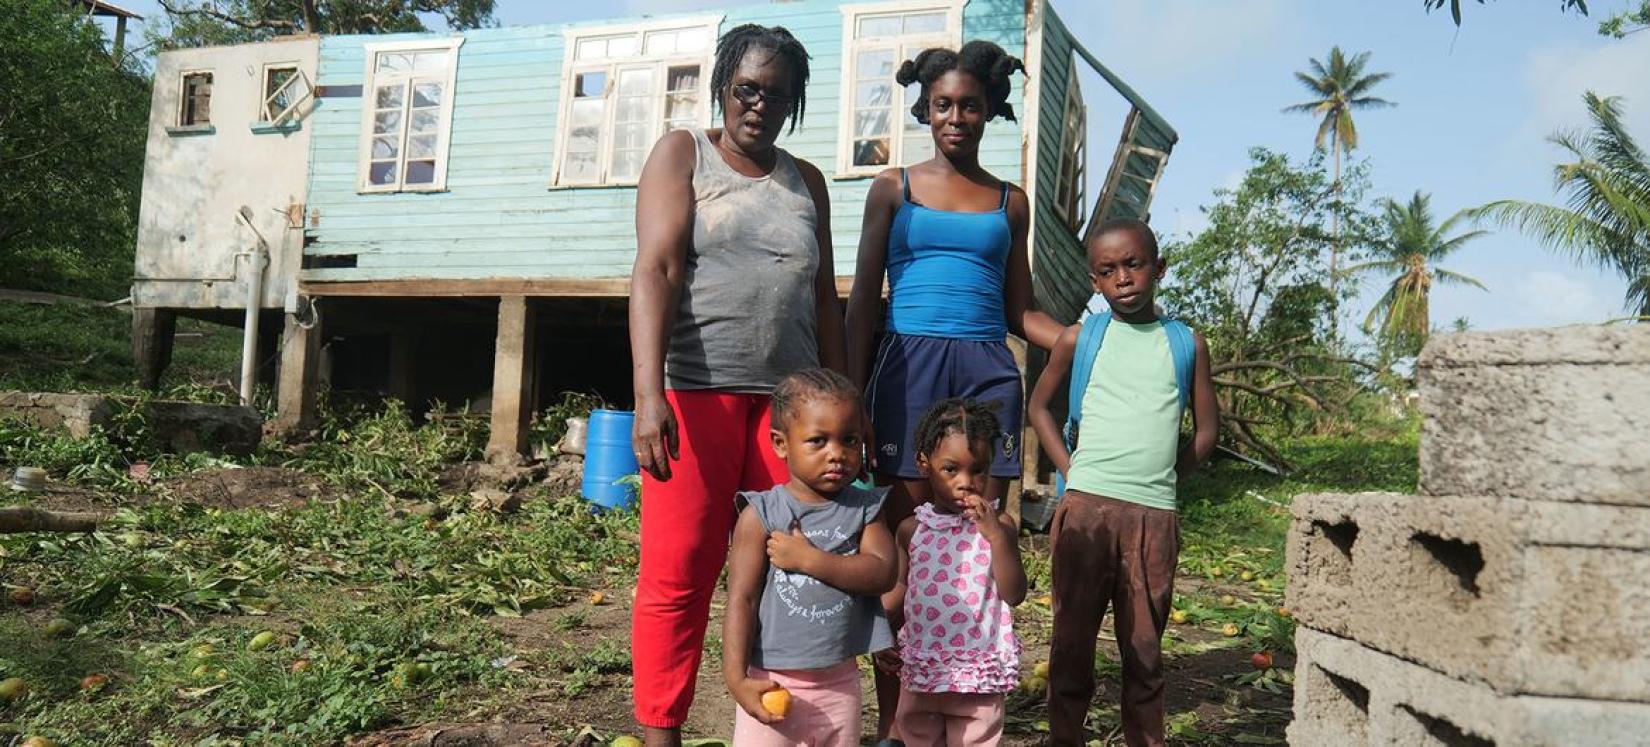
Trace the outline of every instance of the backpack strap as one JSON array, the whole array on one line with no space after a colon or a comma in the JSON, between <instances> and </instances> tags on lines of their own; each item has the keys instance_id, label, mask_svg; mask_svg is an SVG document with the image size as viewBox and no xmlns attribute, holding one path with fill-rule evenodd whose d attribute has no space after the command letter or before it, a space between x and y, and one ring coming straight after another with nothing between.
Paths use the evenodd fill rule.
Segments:
<instances>
[{"instance_id":1,"label":"backpack strap","mask_svg":"<svg viewBox=\"0 0 1650 747\"><path fill-rule=\"evenodd\" d=\"M1178 386L1182 411L1190 407L1191 389L1196 357L1196 343L1192 331L1185 323L1175 319L1164 319L1163 328L1167 334Z\"/></svg>"},{"instance_id":2,"label":"backpack strap","mask_svg":"<svg viewBox=\"0 0 1650 747\"><path fill-rule=\"evenodd\" d=\"M1069 452L1076 449L1076 438L1081 417L1081 404L1102 342L1112 318L1110 311L1092 315L1084 321L1079 333L1074 350L1070 373L1068 396L1068 415L1064 431L1065 441Z\"/></svg>"}]
</instances>

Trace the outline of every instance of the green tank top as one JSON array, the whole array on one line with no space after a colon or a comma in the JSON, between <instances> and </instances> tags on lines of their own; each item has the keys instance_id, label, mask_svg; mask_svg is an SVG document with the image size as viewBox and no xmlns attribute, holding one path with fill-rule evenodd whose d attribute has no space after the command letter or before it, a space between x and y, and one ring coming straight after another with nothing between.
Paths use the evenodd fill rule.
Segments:
<instances>
[{"instance_id":1,"label":"green tank top","mask_svg":"<svg viewBox=\"0 0 1650 747\"><path fill-rule=\"evenodd\" d=\"M1182 409L1174 365L1167 336L1160 321L1133 325L1114 318L1107 328L1082 403L1082 417L1077 448L1068 471L1067 485L1074 490L1167 510L1176 510L1176 465Z\"/></svg>"}]
</instances>

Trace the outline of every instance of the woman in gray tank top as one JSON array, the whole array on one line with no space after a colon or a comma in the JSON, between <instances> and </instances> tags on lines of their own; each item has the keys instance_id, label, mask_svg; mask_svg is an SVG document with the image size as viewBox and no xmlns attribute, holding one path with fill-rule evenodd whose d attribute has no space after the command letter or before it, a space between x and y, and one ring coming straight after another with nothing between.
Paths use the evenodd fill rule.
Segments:
<instances>
[{"instance_id":1,"label":"woman in gray tank top","mask_svg":"<svg viewBox=\"0 0 1650 747\"><path fill-rule=\"evenodd\" d=\"M818 365L844 370L843 328L834 281L826 184L818 169L774 146L784 124L802 119L808 70L806 51L786 29L746 25L729 30L719 41L710 89L724 116L721 129L670 131L656 144L643 170L637 190L637 256L631 280L629 311L636 415L632 441L643 472L640 571L632 628L635 713L650 745L677 745L690 707L712 592L725 561L738 490L766 490L784 481L788 472L769 446L769 395L781 376Z\"/></svg>"}]
</instances>

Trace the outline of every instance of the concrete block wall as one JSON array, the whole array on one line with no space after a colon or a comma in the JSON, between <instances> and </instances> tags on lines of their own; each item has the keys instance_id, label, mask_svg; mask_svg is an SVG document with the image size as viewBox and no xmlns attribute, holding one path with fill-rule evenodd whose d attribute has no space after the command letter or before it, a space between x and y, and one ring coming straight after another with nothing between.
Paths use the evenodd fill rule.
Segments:
<instances>
[{"instance_id":1,"label":"concrete block wall","mask_svg":"<svg viewBox=\"0 0 1650 747\"><path fill-rule=\"evenodd\" d=\"M1650 745L1650 325L1482 333L1439 336L1423 353L1416 369L1423 415L1420 494L1327 494L1296 497L1288 546L1288 603L1298 619L1295 716L1288 738L1294 745Z\"/></svg>"}]
</instances>

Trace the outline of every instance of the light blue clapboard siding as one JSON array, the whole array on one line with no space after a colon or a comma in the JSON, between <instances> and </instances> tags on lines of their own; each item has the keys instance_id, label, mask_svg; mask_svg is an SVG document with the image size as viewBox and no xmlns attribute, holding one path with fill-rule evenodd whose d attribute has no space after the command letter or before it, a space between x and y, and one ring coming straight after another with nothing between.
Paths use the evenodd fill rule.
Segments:
<instances>
[{"instance_id":1,"label":"light blue clapboard siding","mask_svg":"<svg viewBox=\"0 0 1650 747\"><path fill-rule=\"evenodd\" d=\"M628 275L635 254L634 189L617 187L550 189L566 28L558 25L465 31L457 68L445 193L357 194L362 98L322 98L309 125L313 134L308 202L313 215L307 256L356 256L357 267L306 270L303 278L314 281L349 280L618 277ZM803 125L779 144L830 175L836 172L843 19L836 0L804 0L727 9L721 31L743 23L786 26L812 53L808 106ZM987 38L1024 57L1024 0L972 0L965 6L963 38ZM830 181L835 265L838 275L852 275L868 178ZM364 84L363 45L370 42L451 37L452 33L324 37L318 84L331 87ZM1001 119L988 128L981 159L992 172L1016 182L1022 182L1021 128ZM1020 80L1010 101L1023 114Z\"/></svg>"}]
</instances>

